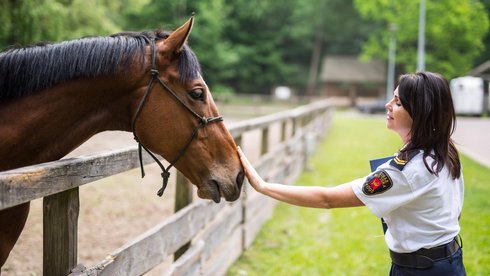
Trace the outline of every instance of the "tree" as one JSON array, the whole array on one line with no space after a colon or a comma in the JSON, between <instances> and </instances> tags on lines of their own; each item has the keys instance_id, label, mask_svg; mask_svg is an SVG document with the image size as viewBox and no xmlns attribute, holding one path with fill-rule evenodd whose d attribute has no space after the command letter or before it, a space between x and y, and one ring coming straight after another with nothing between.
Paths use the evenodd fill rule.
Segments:
<instances>
[{"instance_id":1,"label":"tree","mask_svg":"<svg viewBox=\"0 0 490 276\"><path fill-rule=\"evenodd\" d=\"M372 22L362 19L352 5L352 0L313 0L309 1L295 0L275 1L241 0L228 0L232 9L229 16L229 26L225 32L225 36L231 41L233 49L238 55L240 68L235 78L230 81L237 91L252 93L269 93L275 85L284 85L293 86L301 95L305 89L310 71L319 69L322 57L327 54L348 55L356 55L360 52L361 44L366 38L367 29L371 26ZM320 54L316 56L321 60L312 65L312 58L315 46L321 45Z\"/></svg>"},{"instance_id":2,"label":"tree","mask_svg":"<svg viewBox=\"0 0 490 276\"><path fill-rule=\"evenodd\" d=\"M109 12L106 7L95 0L13 0L0 1L0 47L3 48L16 44L25 45L43 41L54 42L90 35L100 35L109 34L121 30L105 15Z\"/></svg>"},{"instance_id":3,"label":"tree","mask_svg":"<svg viewBox=\"0 0 490 276\"><path fill-rule=\"evenodd\" d=\"M195 30L191 36L190 43L198 56L202 66L203 73L207 81L211 86L212 90L220 93L234 91L226 82L236 74L236 68L239 67L238 60L238 55L232 50L232 46L229 40L224 36L224 32L227 26L228 15L230 7L226 5L224 0L210 0L206 1L199 1L196 5L195 10L197 15L196 20Z\"/></svg>"},{"instance_id":4,"label":"tree","mask_svg":"<svg viewBox=\"0 0 490 276\"><path fill-rule=\"evenodd\" d=\"M229 24L224 35L231 41L233 50L237 53L239 60L239 67L234 78L230 79L229 84L238 91L248 93L269 93L274 86L281 85L286 85L304 89L308 74L315 25L310 12L315 9L307 9L303 2L298 0L273 1L245 0L233 0L228 2L233 7L229 16ZM312 7L317 1L311 2Z\"/></svg>"},{"instance_id":5,"label":"tree","mask_svg":"<svg viewBox=\"0 0 490 276\"><path fill-rule=\"evenodd\" d=\"M317 79L314 73L318 72L323 54L342 54L357 55L372 23L361 18L353 8L352 0L286 0L280 1L244 0L44 0L2 0L0 4L0 48L15 44L29 44L41 41L50 41L54 42L86 36L105 35L121 31L138 31L160 29L171 31L178 27L195 11L196 23L190 39L190 45L199 57L205 78L213 91L221 92L227 90L250 93L269 93L275 86L283 85L291 86L301 94L305 89L308 75L314 83Z\"/></svg>"},{"instance_id":6,"label":"tree","mask_svg":"<svg viewBox=\"0 0 490 276\"><path fill-rule=\"evenodd\" d=\"M450 78L465 74L472 68L474 60L484 48L482 40L488 29L489 23L488 16L481 2L473 0L442 0L438 1L427 1L426 12L426 70L439 72ZM395 23L398 29L396 34L397 44L396 64L406 72L414 72L416 67L416 60L418 25L418 16L419 2L410 0L389 1L379 0L355 0L355 6L363 17L380 22L381 26L370 33L369 39L363 46L363 56L367 58L375 57L387 60L389 31L388 26Z\"/></svg>"},{"instance_id":7,"label":"tree","mask_svg":"<svg viewBox=\"0 0 490 276\"><path fill-rule=\"evenodd\" d=\"M298 22L311 21L315 26L315 43L320 44L313 47L321 46L320 59L326 55L358 56L361 52L362 43L367 40L368 33L374 27L376 23L368 20L362 19L357 11L354 7L352 0L329 0L327 1L316 1L316 3L300 1L300 3L305 6L305 9L310 9L310 11L304 12L304 19ZM309 69L320 71L320 68L315 68L314 65ZM321 65L321 59L315 62ZM319 82L319 78L316 78L315 82ZM312 60L312 63L316 61Z\"/></svg>"},{"instance_id":8,"label":"tree","mask_svg":"<svg viewBox=\"0 0 490 276\"><path fill-rule=\"evenodd\" d=\"M476 67L477 66L489 60L490 60L490 32L487 32L483 41L485 48L481 53L480 55L475 58L474 66ZM490 0L481 0L482 3L485 7L487 14L490 14Z\"/></svg>"}]
</instances>

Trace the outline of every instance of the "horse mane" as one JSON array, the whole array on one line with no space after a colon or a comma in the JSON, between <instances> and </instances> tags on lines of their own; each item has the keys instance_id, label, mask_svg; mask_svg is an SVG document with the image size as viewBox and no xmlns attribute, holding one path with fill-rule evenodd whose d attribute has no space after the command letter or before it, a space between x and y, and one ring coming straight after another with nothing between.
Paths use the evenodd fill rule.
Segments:
<instances>
[{"instance_id":1,"label":"horse mane","mask_svg":"<svg viewBox=\"0 0 490 276\"><path fill-rule=\"evenodd\" d=\"M147 40L152 37L158 40L168 38L168 33L161 31L154 32L126 32L104 37L89 37L55 44L47 43L19 48L14 48L0 53L0 102L4 102L33 94L61 83L78 78L86 77L88 78L114 74L121 71L125 72L139 58L144 67L145 61L145 48ZM201 73L198 60L190 48L186 45L180 54L178 66L182 82L194 78Z\"/></svg>"}]
</instances>

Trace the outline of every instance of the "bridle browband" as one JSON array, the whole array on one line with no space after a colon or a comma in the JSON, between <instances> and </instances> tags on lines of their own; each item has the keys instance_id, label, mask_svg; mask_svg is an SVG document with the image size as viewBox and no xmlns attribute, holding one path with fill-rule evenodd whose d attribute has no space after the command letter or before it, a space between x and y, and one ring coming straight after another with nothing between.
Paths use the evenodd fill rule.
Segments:
<instances>
[{"instance_id":1,"label":"bridle browband","mask_svg":"<svg viewBox=\"0 0 490 276\"><path fill-rule=\"evenodd\" d=\"M162 171L161 175L163 179L163 184L161 189L157 193L158 196L162 196L167 185L170 175L169 171L184 154L196 136L199 129L210 123L215 122L223 121L222 116L210 117L201 116L190 107L159 77L159 72L156 64L155 37L148 38L147 36L142 36L150 44L151 58L151 78L145 93L137 109L132 121L132 131L135 139L138 144L138 150L140 166L141 167L142 179L145 175L142 157L142 149L144 149L155 161L158 164ZM152 88L155 81L158 81L164 89L170 93L173 97L198 119L198 124L194 129L191 135L187 140L183 147L179 151L177 155L166 168L163 165L154 154L146 147L142 144L136 133L136 122Z\"/></svg>"}]
</instances>

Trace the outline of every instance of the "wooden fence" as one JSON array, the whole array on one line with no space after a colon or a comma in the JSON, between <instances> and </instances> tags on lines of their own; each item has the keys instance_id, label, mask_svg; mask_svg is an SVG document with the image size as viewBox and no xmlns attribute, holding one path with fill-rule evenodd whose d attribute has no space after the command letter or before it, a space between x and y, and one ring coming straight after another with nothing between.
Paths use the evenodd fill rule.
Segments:
<instances>
[{"instance_id":1,"label":"wooden fence","mask_svg":"<svg viewBox=\"0 0 490 276\"><path fill-rule=\"evenodd\" d=\"M244 185L241 198L235 202L215 204L210 201L200 200L192 201L192 188L182 175L177 176L176 206L177 212L124 246L114 251L94 267L87 268L77 262L77 244L79 201L79 186L135 168L139 166L136 147L87 157L79 157L31 166L0 173L0 210L39 198L43 198L43 275L139 275L144 274L163 262L175 259L167 268L165 275L224 275L229 267L253 241L262 224L270 217L276 202L253 191L250 185ZM229 127L230 131L237 142L245 147L247 143L260 144L260 158L253 164L265 179L289 184L293 183L306 164L308 155L312 153L315 142L323 136L330 124L330 104L326 101L319 101L299 108L239 122ZM252 131L261 131L260 141L246 141L246 134ZM278 141L270 141L272 125L279 126ZM144 163L149 164L152 160L145 156Z\"/></svg>"}]
</instances>

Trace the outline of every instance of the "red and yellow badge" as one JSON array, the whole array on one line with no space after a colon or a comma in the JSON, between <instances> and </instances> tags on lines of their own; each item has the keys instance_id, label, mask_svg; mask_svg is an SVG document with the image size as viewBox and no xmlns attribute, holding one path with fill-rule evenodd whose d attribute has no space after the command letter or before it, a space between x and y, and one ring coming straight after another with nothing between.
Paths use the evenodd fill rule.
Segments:
<instances>
[{"instance_id":1,"label":"red and yellow badge","mask_svg":"<svg viewBox=\"0 0 490 276\"><path fill-rule=\"evenodd\" d=\"M367 178L366 181L363 186L363 193L367 195L373 195L382 193L390 189L393 185L393 183L387 172L383 170L378 170Z\"/></svg>"}]
</instances>

